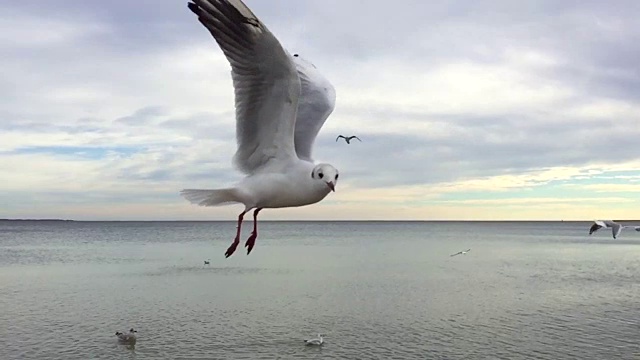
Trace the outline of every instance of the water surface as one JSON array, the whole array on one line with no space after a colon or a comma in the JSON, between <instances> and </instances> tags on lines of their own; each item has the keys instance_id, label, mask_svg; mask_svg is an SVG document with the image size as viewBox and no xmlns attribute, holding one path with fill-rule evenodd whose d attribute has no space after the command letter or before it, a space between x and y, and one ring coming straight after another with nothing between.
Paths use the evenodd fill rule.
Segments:
<instances>
[{"instance_id":1,"label":"water surface","mask_svg":"<svg viewBox=\"0 0 640 360\"><path fill-rule=\"evenodd\" d=\"M588 222L262 222L255 250L247 257L242 246L227 260L223 255L235 231L234 222L0 222L0 359L544 359L632 359L640 357L640 234L628 231L614 241L606 230L588 237ZM114 332L137 328L139 340L133 349L116 343ZM326 344L320 348L304 347L303 339L324 333ZM471 248L467 255L450 257L452 253Z\"/></svg>"}]
</instances>

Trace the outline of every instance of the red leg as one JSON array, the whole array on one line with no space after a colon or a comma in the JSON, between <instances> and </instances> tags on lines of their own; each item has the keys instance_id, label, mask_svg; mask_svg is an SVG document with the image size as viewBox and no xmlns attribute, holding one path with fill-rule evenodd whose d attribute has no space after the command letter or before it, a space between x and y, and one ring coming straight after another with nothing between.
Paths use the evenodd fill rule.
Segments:
<instances>
[{"instance_id":1,"label":"red leg","mask_svg":"<svg viewBox=\"0 0 640 360\"><path fill-rule=\"evenodd\" d=\"M247 240L245 244L245 247L247 247L247 255L250 253L255 244L255 241L257 237L257 218L258 214L262 208L257 208L254 212L253 216L254 226L253 231L250 236Z\"/></svg>"},{"instance_id":2,"label":"red leg","mask_svg":"<svg viewBox=\"0 0 640 360\"><path fill-rule=\"evenodd\" d=\"M225 253L225 257L227 258L233 254L237 247L239 243L239 240L241 231L241 227L243 219L243 217L246 212L247 211L243 211L238 217L237 230L236 236L233 242L230 247L229 247Z\"/></svg>"}]
</instances>

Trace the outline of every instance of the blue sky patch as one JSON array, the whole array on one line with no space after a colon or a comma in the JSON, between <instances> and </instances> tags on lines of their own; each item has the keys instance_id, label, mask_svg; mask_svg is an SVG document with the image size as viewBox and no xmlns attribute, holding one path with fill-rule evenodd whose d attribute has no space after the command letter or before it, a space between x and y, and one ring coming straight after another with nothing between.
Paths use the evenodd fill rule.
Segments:
<instances>
[{"instance_id":1,"label":"blue sky patch","mask_svg":"<svg viewBox=\"0 0 640 360\"><path fill-rule=\"evenodd\" d=\"M25 147L14 150L9 153L14 154L46 154L78 157L86 159L100 159L105 157L109 154L116 153L120 155L129 156L144 150L139 147L124 147L120 146L114 147L99 147L77 146L34 146L32 147Z\"/></svg>"}]
</instances>

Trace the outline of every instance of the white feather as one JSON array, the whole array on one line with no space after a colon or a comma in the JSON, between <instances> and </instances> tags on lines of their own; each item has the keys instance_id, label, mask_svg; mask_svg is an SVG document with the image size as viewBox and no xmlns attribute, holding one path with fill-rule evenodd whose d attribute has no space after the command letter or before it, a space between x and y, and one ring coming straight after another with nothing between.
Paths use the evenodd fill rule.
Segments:
<instances>
[{"instance_id":1,"label":"white feather","mask_svg":"<svg viewBox=\"0 0 640 360\"><path fill-rule=\"evenodd\" d=\"M306 345L315 346L319 346L323 344L324 342L324 340L321 334L318 334L318 336L319 337L306 340L305 341Z\"/></svg>"},{"instance_id":2,"label":"white feather","mask_svg":"<svg viewBox=\"0 0 640 360\"><path fill-rule=\"evenodd\" d=\"M130 331L126 333L122 332L116 332L115 335L117 336L118 340L120 343L131 344L135 344L137 341L137 337L136 335L137 331L133 329L130 329Z\"/></svg>"},{"instance_id":3,"label":"white feather","mask_svg":"<svg viewBox=\"0 0 640 360\"><path fill-rule=\"evenodd\" d=\"M237 150L233 158L236 166L248 176L233 187L222 189L185 189L180 193L190 202L203 206L214 206L237 202L245 205L245 209L238 217L238 230L234 242L225 255L230 256L236 248L244 214L251 209L292 207L308 205L321 201L330 191L334 191L338 178L338 170L328 164L314 164L311 159L312 148L316 135L335 106L335 92L332 85L323 77L312 64L298 57L290 55L268 29L241 0L192 0L188 5L189 9L197 15L199 20L210 32L230 63L235 94ZM250 252L257 235L253 235L246 246Z\"/></svg>"},{"instance_id":4,"label":"white feather","mask_svg":"<svg viewBox=\"0 0 640 360\"><path fill-rule=\"evenodd\" d=\"M303 160L312 161L312 151L315 140L320 130L329 116L333 111L335 107L336 94L333 86L317 69L314 65L295 53L293 60L295 63L301 83L301 93L299 98L297 116L295 126L295 149L298 157Z\"/></svg>"},{"instance_id":5,"label":"white feather","mask_svg":"<svg viewBox=\"0 0 640 360\"><path fill-rule=\"evenodd\" d=\"M612 238L617 239L623 228L632 228L637 231L640 231L640 226L625 226L611 220L595 220L594 223L596 225L603 228L611 228L612 232ZM600 229L595 226L592 226L590 234L595 232Z\"/></svg>"}]
</instances>

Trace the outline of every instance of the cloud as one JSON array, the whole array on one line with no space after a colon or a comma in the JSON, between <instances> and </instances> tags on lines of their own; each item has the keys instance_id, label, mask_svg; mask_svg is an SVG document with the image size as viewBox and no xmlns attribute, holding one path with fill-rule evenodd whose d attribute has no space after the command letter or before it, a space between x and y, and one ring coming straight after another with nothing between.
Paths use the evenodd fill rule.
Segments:
<instances>
[{"instance_id":1,"label":"cloud","mask_svg":"<svg viewBox=\"0 0 640 360\"><path fill-rule=\"evenodd\" d=\"M585 190L590 191L597 193L617 193L621 192L626 193L635 193L640 192L640 184L636 183L622 183L624 184L616 183L604 183L602 184L595 184L579 185L580 188Z\"/></svg>"},{"instance_id":2,"label":"cloud","mask_svg":"<svg viewBox=\"0 0 640 360\"><path fill-rule=\"evenodd\" d=\"M534 1L515 4L501 0L480 3L406 1L393 10L381 2L362 3L334 1L277 2L246 1L287 48L311 60L335 85L338 98L335 110L318 137L314 153L318 160L330 162L341 170L338 192L312 208L274 211L274 218L466 218L519 218L588 216L605 208L623 219L637 204L626 197L637 192L640 153L639 149L640 79L637 62L640 51L640 7L633 1L617 2L615 7L596 1L578 2ZM24 216L106 218L134 218L143 212L148 219L232 217L236 208L207 209L190 206L176 194L185 187L216 188L241 178L230 162L235 149L234 99L228 64L215 42L182 3L118 0L107 3L58 4L31 0L0 6L0 138L1 217ZM358 135L363 141L348 145L334 140L338 133Z\"/></svg>"}]
</instances>

